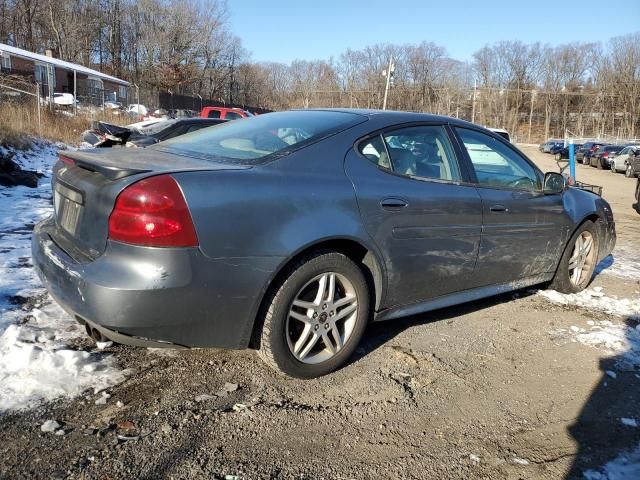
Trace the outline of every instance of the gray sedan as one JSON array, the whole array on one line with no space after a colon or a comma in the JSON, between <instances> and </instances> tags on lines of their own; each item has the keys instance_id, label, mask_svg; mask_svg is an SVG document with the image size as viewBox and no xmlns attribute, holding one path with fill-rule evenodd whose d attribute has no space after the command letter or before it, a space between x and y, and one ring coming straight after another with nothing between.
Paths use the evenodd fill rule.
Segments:
<instances>
[{"instance_id":1,"label":"gray sedan","mask_svg":"<svg viewBox=\"0 0 640 480\"><path fill-rule=\"evenodd\" d=\"M501 137L476 125L450 118L414 113L349 110L304 110L273 113L194 132L141 150L107 149L61 153L53 177L55 215L35 227L32 245L34 262L51 295L96 338L143 346L255 348L268 364L292 376L309 378L325 374L341 366L356 348L369 321L391 320L546 282L561 292L577 292L588 286L597 263L613 251L616 229L609 204L593 193L567 186L559 173L542 173L525 155Z\"/></svg>"}]
</instances>

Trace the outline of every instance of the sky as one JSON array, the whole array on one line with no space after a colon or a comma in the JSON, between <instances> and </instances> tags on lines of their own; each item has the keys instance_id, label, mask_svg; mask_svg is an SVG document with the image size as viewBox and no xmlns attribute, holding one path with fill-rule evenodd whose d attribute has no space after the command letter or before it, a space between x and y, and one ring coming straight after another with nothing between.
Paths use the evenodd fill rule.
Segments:
<instances>
[{"instance_id":1,"label":"sky","mask_svg":"<svg viewBox=\"0 0 640 480\"><path fill-rule=\"evenodd\" d=\"M473 52L488 44L504 40L519 40L525 43L539 42L553 45L577 41L606 41L611 37L640 31L640 0L535 0L531 1L517 0L385 0L229 0L232 32L241 38L243 45L251 54L254 61L274 61L288 63L297 59L310 60L336 58L348 48L356 50L378 43L409 44L431 41L446 48L448 55L461 61L471 60Z\"/></svg>"}]
</instances>

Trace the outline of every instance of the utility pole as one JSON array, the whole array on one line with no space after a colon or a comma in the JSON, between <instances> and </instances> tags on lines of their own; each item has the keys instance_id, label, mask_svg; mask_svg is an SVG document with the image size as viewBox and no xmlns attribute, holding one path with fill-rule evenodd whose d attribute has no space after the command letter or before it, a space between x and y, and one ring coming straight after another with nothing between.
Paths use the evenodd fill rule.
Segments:
<instances>
[{"instance_id":1,"label":"utility pole","mask_svg":"<svg viewBox=\"0 0 640 480\"><path fill-rule=\"evenodd\" d=\"M395 71L395 66L393 63L393 58L394 57L390 56L388 68L387 70L383 71L383 75L386 76L386 82L382 110L386 110L387 101L390 84L392 80L394 69Z\"/></svg>"},{"instance_id":2,"label":"utility pole","mask_svg":"<svg viewBox=\"0 0 640 480\"><path fill-rule=\"evenodd\" d=\"M472 96L472 116L471 123L475 123L476 105L476 97L477 81L478 80L474 79L474 86Z\"/></svg>"},{"instance_id":3,"label":"utility pole","mask_svg":"<svg viewBox=\"0 0 640 480\"><path fill-rule=\"evenodd\" d=\"M536 90L532 90L531 92L530 111L529 119L528 134L528 143L531 143L532 120L533 111L534 109L534 105L536 94Z\"/></svg>"}]
</instances>

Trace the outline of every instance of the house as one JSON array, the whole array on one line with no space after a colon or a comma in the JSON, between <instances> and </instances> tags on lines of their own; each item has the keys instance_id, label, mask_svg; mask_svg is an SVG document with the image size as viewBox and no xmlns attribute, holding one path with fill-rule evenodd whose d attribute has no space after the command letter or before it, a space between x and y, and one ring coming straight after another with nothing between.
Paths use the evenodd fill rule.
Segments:
<instances>
[{"instance_id":1,"label":"house","mask_svg":"<svg viewBox=\"0 0 640 480\"><path fill-rule=\"evenodd\" d=\"M41 86L41 96L46 97L54 93L75 93L78 100L99 105L104 101L117 101L127 105L129 82L102 73L98 71L81 65L68 62L54 58L52 50L47 50L45 56L8 45L0 43L0 71L4 74L10 74L26 76Z\"/></svg>"}]
</instances>

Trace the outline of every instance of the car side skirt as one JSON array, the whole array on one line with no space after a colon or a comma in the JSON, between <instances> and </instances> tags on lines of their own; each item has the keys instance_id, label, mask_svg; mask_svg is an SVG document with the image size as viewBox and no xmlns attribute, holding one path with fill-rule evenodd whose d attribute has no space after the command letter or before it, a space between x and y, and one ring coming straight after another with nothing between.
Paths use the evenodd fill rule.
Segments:
<instances>
[{"instance_id":1,"label":"car side skirt","mask_svg":"<svg viewBox=\"0 0 640 480\"><path fill-rule=\"evenodd\" d=\"M495 285L486 286L462 291L446 295L424 302L407 305L392 307L376 313L374 317L374 321L384 321L427 312L493 296L535 285L550 281L554 277L554 272L522 278L516 281Z\"/></svg>"}]
</instances>

